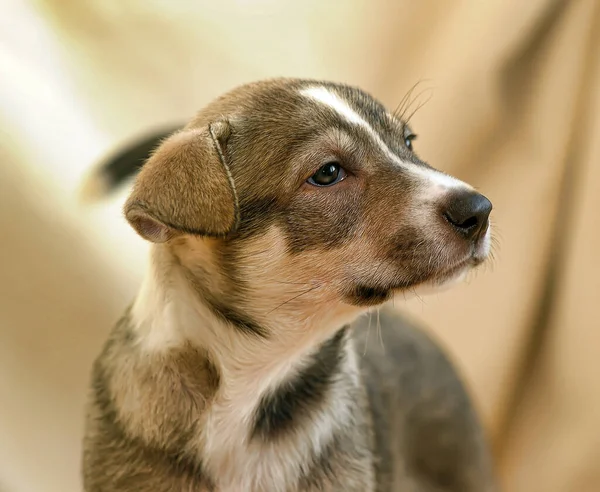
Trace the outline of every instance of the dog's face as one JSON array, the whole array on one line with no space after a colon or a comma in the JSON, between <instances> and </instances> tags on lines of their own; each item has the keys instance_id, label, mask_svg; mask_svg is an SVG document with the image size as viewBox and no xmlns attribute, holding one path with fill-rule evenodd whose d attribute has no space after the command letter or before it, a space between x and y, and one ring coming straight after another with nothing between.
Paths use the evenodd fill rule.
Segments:
<instances>
[{"instance_id":1,"label":"dog's face","mask_svg":"<svg viewBox=\"0 0 600 492\"><path fill-rule=\"evenodd\" d=\"M491 245L488 224L491 202L464 183L431 168L417 157L411 145L414 136L408 126L366 93L352 87L312 81L276 80L241 87L213 102L183 130L166 141L143 168L126 208L126 216L141 235L156 242L168 242L186 267L196 274L208 274L220 297L259 315L259 305L265 315L276 309L302 311L318 304L360 307L376 305L388 300L393 294L424 285L443 284L484 261Z\"/></svg>"}]
</instances>

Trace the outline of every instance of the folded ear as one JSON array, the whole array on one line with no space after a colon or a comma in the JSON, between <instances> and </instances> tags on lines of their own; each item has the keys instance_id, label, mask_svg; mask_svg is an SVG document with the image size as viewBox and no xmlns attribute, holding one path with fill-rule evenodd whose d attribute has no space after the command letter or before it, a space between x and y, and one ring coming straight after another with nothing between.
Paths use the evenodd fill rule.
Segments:
<instances>
[{"instance_id":1,"label":"folded ear","mask_svg":"<svg viewBox=\"0 0 600 492\"><path fill-rule=\"evenodd\" d=\"M223 152L229 136L230 130L228 122L216 122L205 128L182 130L165 140L141 169L124 209L126 218L135 230L147 240L158 243L164 242L182 233L216 237L225 235L234 231L239 224L239 208L236 189Z\"/></svg>"}]
</instances>

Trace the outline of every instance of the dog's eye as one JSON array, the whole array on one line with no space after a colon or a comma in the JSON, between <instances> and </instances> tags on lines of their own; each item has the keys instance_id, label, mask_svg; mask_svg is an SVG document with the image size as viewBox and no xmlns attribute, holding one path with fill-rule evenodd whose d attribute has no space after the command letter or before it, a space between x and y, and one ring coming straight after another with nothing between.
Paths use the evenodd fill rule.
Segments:
<instances>
[{"instance_id":1,"label":"dog's eye","mask_svg":"<svg viewBox=\"0 0 600 492\"><path fill-rule=\"evenodd\" d=\"M346 177L346 173L339 163L335 162L329 162L321 167L315 174L308 179L308 183L317 186L331 186L341 181Z\"/></svg>"},{"instance_id":2,"label":"dog's eye","mask_svg":"<svg viewBox=\"0 0 600 492\"><path fill-rule=\"evenodd\" d=\"M413 150L413 146L412 142L417 138L417 135L411 133L411 134L405 136L404 138L405 138L404 142L407 149L411 151Z\"/></svg>"}]
</instances>

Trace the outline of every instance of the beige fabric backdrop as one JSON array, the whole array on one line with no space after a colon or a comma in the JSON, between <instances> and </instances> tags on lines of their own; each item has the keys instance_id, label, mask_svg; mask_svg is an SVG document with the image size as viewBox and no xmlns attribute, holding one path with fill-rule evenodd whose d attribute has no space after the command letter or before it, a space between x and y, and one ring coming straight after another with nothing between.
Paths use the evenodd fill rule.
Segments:
<instances>
[{"instance_id":1,"label":"beige fabric backdrop","mask_svg":"<svg viewBox=\"0 0 600 492\"><path fill-rule=\"evenodd\" d=\"M419 153L436 166L474 184L492 199L499 246L494 264L457 289L400 306L426 322L451 352L472 388L497 451L499 467L507 492L600 491L600 318L596 310L600 297L600 221L600 2L593 0L380 1L232 0L207 2L175 0L3 0L0 30L0 485L11 491L77 491L82 410L90 363L108 329L134 294L142 274L147 246L124 224L119 210L124 194L104 206L84 208L76 201L77 188L93 162L120 142L151 126L186 118L213 97L238 83L278 75L321 77L360 85L393 107L417 81L416 102L429 100L413 117Z\"/></svg>"}]
</instances>

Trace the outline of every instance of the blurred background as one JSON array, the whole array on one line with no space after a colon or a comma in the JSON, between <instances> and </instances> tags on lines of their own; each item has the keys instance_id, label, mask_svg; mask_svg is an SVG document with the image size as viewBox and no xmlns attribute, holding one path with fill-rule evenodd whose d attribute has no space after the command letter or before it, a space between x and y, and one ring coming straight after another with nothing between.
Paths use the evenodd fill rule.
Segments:
<instances>
[{"instance_id":1,"label":"blurred background","mask_svg":"<svg viewBox=\"0 0 600 492\"><path fill-rule=\"evenodd\" d=\"M431 164L475 185L494 202L494 229L499 238L495 262L461 287L399 307L426 323L450 353L465 376L492 441L506 492L600 491L600 103L600 2L595 0L316 1L266 0L0 0L0 486L11 492L62 492L79 490L79 459L84 403L90 365L108 331L135 293L143 273L147 247L122 220L120 208L127 190L103 204L85 206L78 200L79 187L98 159L149 129L185 120L215 96L241 83L276 75L324 78L361 86L393 109L414 85L413 108L425 103L412 118L418 153Z\"/></svg>"}]
</instances>

